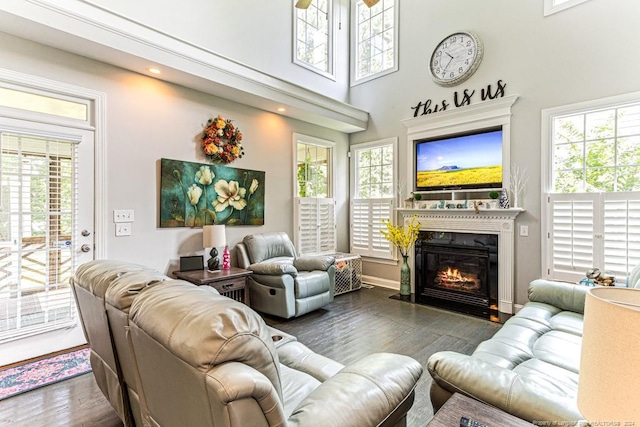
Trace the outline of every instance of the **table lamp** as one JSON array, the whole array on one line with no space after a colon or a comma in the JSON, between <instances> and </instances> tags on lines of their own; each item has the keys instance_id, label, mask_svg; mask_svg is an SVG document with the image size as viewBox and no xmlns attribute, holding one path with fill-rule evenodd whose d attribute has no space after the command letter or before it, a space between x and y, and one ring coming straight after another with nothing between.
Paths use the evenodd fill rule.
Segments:
<instances>
[{"instance_id":1,"label":"table lamp","mask_svg":"<svg viewBox=\"0 0 640 427\"><path fill-rule=\"evenodd\" d=\"M580 411L587 421L599 421L618 422L622 426L633 422L640 426L640 289L613 287L597 287L588 290L585 303L582 344L577 403Z\"/></svg>"},{"instance_id":2,"label":"table lamp","mask_svg":"<svg viewBox=\"0 0 640 427\"><path fill-rule=\"evenodd\" d=\"M208 270L220 270L220 261L218 258L218 254L217 247L224 246L226 247L226 240L225 225L205 225L203 228L203 248L211 247L210 253L211 257L207 262Z\"/></svg>"}]
</instances>

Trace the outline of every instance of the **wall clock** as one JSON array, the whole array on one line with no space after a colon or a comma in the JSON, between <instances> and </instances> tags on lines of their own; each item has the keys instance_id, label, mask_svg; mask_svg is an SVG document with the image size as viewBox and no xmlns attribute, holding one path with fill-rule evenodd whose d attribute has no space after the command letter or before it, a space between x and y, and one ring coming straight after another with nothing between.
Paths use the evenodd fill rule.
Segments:
<instances>
[{"instance_id":1,"label":"wall clock","mask_svg":"<svg viewBox=\"0 0 640 427\"><path fill-rule=\"evenodd\" d=\"M463 31L458 31L444 38L436 47L431 56L429 68L434 81L438 84L444 86L454 86L468 79L476 71L482 60L483 54L483 46L481 41L477 35L471 32Z\"/></svg>"}]
</instances>

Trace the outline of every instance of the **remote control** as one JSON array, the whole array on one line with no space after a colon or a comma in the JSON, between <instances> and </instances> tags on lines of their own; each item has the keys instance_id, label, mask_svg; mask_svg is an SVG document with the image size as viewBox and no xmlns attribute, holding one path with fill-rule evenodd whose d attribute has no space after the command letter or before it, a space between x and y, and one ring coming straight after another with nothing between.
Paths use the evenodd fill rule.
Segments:
<instances>
[{"instance_id":1,"label":"remote control","mask_svg":"<svg viewBox=\"0 0 640 427\"><path fill-rule=\"evenodd\" d=\"M460 422L460 427L487 427L487 426L476 421L465 417L461 417Z\"/></svg>"}]
</instances>

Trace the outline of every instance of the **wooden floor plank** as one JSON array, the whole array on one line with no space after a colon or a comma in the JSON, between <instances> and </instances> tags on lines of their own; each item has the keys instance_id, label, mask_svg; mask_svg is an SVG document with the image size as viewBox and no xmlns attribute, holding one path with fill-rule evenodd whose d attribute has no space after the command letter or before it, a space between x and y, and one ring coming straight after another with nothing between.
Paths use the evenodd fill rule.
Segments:
<instances>
[{"instance_id":1,"label":"wooden floor plank","mask_svg":"<svg viewBox=\"0 0 640 427\"><path fill-rule=\"evenodd\" d=\"M351 363L366 355L376 352L391 352L411 356L425 366L425 372L417 385L415 402L408 415L407 422L409 427L425 426L434 413L429 398L431 379L426 370L426 361L432 353L442 350L452 350L470 354L481 341L491 337L501 326L488 321L388 298L396 292L388 289L373 287L337 296L333 303L321 309L295 319L285 320L265 315L265 320L268 324L295 336L312 350L345 364ZM87 374L0 401L0 426L38 427L65 426L77 427L84 426L117 427L122 425L117 416L99 390L92 375Z\"/></svg>"}]
</instances>

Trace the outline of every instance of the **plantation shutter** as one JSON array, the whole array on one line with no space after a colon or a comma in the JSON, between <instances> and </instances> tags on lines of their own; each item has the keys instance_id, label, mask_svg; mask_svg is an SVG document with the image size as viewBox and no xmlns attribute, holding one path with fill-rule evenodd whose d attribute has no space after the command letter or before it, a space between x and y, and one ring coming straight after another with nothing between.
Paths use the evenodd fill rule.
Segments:
<instances>
[{"instance_id":1,"label":"plantation shutter","mask_svg":"<svg viewBox=\"0 0 640 427\"><path fill-rule=\"evenodd\" d=\"M298 228L295 238L295 245L300 255L307 254L334 253L336 249L335 208L335 201L331 198L298 198L296 205L296 221Z\"/></svg>"},{"instance_id":2,"label":"plantation shutter","mask_svg":"<svg viewBox=\"0 0 640 427\"><path fill-rule=\"evenodd\" d=\"M384 237L380 231L385 225L381 222L392 218L394 199L390 198L381 198L379 199L357 199L352 201L351 206L351 243L350 252L364 256L391 259L393 256L393 247Z\"/></svg>"},{"instance_id":3,"label":"plantation shutter","mask_svg":"<svg viewBox=\"0 0 640 427\"><path fill-rule=\"evenodd\" d=\"M640 195L636 194L631 196L620 193L605 194L604 207L604 268L620 278L625 277L635 265L640 264Z\"/></svg>"},{"instance_id":4,"label":"plantation shutter","mask_svg":"<svg viewBox=\"0 0 640 427\"><path fill-rule=\"evenodd\" d=\"M49 138L7 133L0 134L0 342L74 325L77 321L74 302L69 283L70 277L74 269L75 259L72 249L72 235L76 220L77 168L77 143Z\"/></svg>"},{"instance_id":5,"label":"plantation shutter","mask_svg":"<svg viewBox=\"0 0 640 427\"><path fill-rule=\"evenodd\" d=\"M586 271L594 267L614 274L619 281L624 282L631 269L640 262L640 195L625 193L584 193L579 194L552 194L548 196L551 223L548 234L548 252L553 257L547 261L549 278L557 280L576 281L585 277Z\"/></svg>"}]
</instances>

